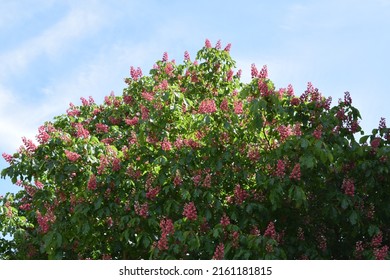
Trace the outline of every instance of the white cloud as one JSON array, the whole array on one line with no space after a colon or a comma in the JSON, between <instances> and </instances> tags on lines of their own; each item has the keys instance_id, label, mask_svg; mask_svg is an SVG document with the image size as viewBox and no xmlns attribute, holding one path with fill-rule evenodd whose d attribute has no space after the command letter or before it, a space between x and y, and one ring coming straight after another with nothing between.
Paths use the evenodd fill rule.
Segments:
<instances>
[{"instance_id":1,"label":"white cloud","mask_svg":"<svg viewBox=\"0 0 390 280\"><path fill-rule=\"evenodd\" d=\"M71 46L78 39L90 33L98 30L107 20L104 16L104 9L98 6L89 7L85 6L72 7L64 18L60 19L56 24L48 28L39 35L29 40L22 42L24 43L11 51L6 53L0 54L0 61L2 61L0 68L0 78L11 73L13 74L26 69L30 63L40 55L53 56L60 55L66 48Z\"/></svg>"}]
</instances>

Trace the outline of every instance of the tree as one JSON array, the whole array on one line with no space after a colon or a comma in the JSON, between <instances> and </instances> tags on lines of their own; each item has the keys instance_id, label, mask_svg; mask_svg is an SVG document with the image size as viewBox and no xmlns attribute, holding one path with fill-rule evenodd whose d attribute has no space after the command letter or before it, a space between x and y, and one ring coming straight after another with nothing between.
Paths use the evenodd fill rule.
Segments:
<instances>
[{"instance_id":1,"label":"tree","mask_svg":"<svg viewBox=\"0 0 390 280\"><path fill-rule=\"evenodd\" d=\"M390 190L389 129L382 118L379 128L356 141L356 135L363 134L359 125L360 115L348 93L335 105L310 84L302 95L295 95L292 86L277 90L268 76L266 65L260 71L252 64L250 82L246 84L240 81L241 70L235 71L235 63L229 55L230 43L223 50L219 41L214 48L207 39L205 44L193 62L186 51L183 64L177 64L165 53L146 77L140 69L132 67L122 96L108 95L100 106L91 98L81 98L81 106L71 104L66 113L39 127L38 144L23 138L24 145L14 155L2 154L10 165L2 171L2 177L9 177L21 190L3 197L0 209L2 234L11 234L12 239L1 239L0 254L4 259L142 259L387 259L390 239Z\"/></svg>"}]
</instances>

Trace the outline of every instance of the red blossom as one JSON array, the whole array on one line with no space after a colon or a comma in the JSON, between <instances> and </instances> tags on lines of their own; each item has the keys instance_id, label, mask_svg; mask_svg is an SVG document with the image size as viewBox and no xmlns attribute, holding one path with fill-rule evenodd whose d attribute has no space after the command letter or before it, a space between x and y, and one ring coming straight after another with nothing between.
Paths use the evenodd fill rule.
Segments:
<instances>
[{"instance_id":1,"label":"red blossom","mask_svg":"<svg viewBox=\"0 0 390 280\"><path fill-rule=\"evenodd\" d=\"M266 237L269 237L273 239L277 238L276 237L276 232L275 227L273 222L269 222L269 223L264 233L265 238Z\"/></svg>"},{"instance_id":2,"label":"red blossom","mask_svg":"<svg viewBox=\"0 0 390 280\"><path fill-rule=\"evenodd\" d=\"M242 101L235 101L233 105L234 107L234 113L237 114L242 114L243 112L243 105Z\"/></svg>"},{"instance_id":3,"label":"red blossom","mask_svg":"<svg viewBox=\"0 0 390 280\"><path fill-rule=\"evenodd\" d=\"M184 205L184 209L182 215L186 217L187 219L192 220L196 220L197 218L197 211L194 202L189 202Z\"/></svg>"},{"instance_id":4,"label":"red blossom","mask_svg":"<svg viewBox=\"0 0 390 280\"><path fill-rule=\"evenodd\" d=\"M245 200L248 196L248 192L247 194L246 190L242 189L240 185L238 183L235 187L234 192L234 196L235 202L237 205L241 205Z\"/></svg>"},{"instance_id":5,"label":"red blossom","mask_svg":"<svg viewBox=\"0 0 390 280\"><path fill-rule=\"evenodd\" d=\"M68 159L69 160L73 162L77 161L81 156L78 153L69 151L70 150L66 150L64 151L66 156Z\"/></svg>"},{"instance_id":6,"label":"red blossom","mask_svg":"<svg viewBox=\"0 0 390 280\"><path fill-rule=\"evenodd\" d=\"M13 164L13 156L6 153L2 153L2 157L6 160L7 163L12 164Z\"/></svg>"},{"instance_id":7,"label":"red blossom","mask_svg":"<svg viewBox=\"0 0 390 280\"><path fill-rule=\"evenodd\" d=\"M100 123L96 123L95 125L96 129L96 132L99 133L107 133L109 129L108 125Z\"/></svg>"},{"instance_id":8,"label":"red blossom","mask_svg":"<svg viewBox=\"0 0 390 280\"><path fill-rule=\"evenodd\" d=\"M97 182L96 177L93 173L89 178L88 182L87 187L89 190L95 190L97 187Z\"/></svg>"},{"instance_id":9,"label":"red blossom","mask_svg":"<svg viewBox=\"0 0 390 280\"><path fill-rule=\"evenodd\" d=\"M146 198L152 200L154 200L159 193L161 189L160 187L156 187L154 188L149 188L146 194Z\"/></svg>"},{"instance_id":10,"label":"red blossom","mask_svg":"<svg viewBox=\"0 0 390 280\"><path fill-rule=\"evenodd\" d=\"M386 245L380 248L375 248L374 251L374 255L377 261L378 260L385 260L388 255L388 253L389 247Z\"/></svg>"},{"instance_id":11,"label":"red blossom","mask_svg":"<svg viewBox=\"0 0 390 280\"><path fill-rule=\"evenodd\" d=\"M290 175L290 179L297 180L298 182L301 178L301 175L300 164L298 163L297 162L294 166L294 167Z\"/></svg>"},{"instance_id":12,"label":"red blossom","mask_svg":"<svg viewBox=\"0 0 390 280\"><path fill-rule=\"evenodd\" d=\"M283 178L285 175L285 164L283 160L279 160L277 161L276 172L276 176L280 178Z\"/></svg>"},{"instance_id":13,"label":"red blossom","mask_svg":"<svg viewBox=\"0 0 390 280\"><path fill-rule=\"evenodd\" d=\"M212 48L211 44L209 40L210 39L206 39L205 42L205 47L208 48Z\"/></svg>"},{"instance_id":14,"label":"red blossom","mask_svg":"<svg viewBox=\"0 0 390 280\"><path fill-rule=\"evenodd\" d=\"M163 138L165 139L161 142L161 146L162 150L166 151L170 151L172 148L172 146L170 142L167 138Z\"/></svg>"},{"instance_id":15,"label":"red blossom","mask_svg":"<svg viewBox=\"0 0 390 280\"><path fill-rule=\"evenodd\" d=\"M186 61L190 61L190 56L188 52L189 51L185 51L184 56L184 60Z\"/></svg>"},{"instance_id":16,"label":"red blossom","mask_svg":"<svg viewBox=\"0 0 390 280\"><path fill-rule=\"evenodd\" d=\"M214 100L210 99L206 99L202 101L199 107L199 113L204 114L210 114L215 112L216 110L216 105Z\"/></svg>"},{"instance_id":17,"label":"red blossom","mask_svg":"<svg viewBox=\"0 0 390 280\"><path fill-rule=\"evenodd\" d=\"M227 217L226 213L224 213L220 221L220 224L224 227L228 226L230 224L230 220L228 216Z\"/></svg>"},{"instance_id":18,"label":"red blossom","mask_svg":"<svg viewBox=\"0 0 390 280\"><path fill-rule=\"evenodd\" d=\"M22 140L25 146L27 151L31 153L34 153L37 148L37 146L32 142L34 141L26 139L26 137L22 137Z\"/></svg>"},{"instance_id":19,"label":"red blossom","mask_svg":"<svg viewBox=\"0 0 390 280\"><path fill-rule=\"evenodd\" d=\"M223 243L219 243L216 248L214 253L213 258L215 260L222 260L224 257L224 245Z\"/></svg>"},{"instance_id":20,"label":"red blossom","mask_svg":"<svg viewBox=\"0 0 390 280\"><path fill-rule=\"evenodd\" d=\"M256 64L251 64L251 75L252 79L257 77L258 75L258 71L255 65Z\"/></svg>"},{"instance_id":21,"label":"red blossom","mask_svg":"<svg viewBox=\"0 0 390 280\"><path fill-rule=\"evenodd\" d=\"M230 52L231 47L231 43L228 43L224 49L224 51L229 52Z\"/></svg>"},{"instance_id":22,"label":"red blossom","mask_svg":"<svg viewBox=\"0 0 390 280\"><path fill-rule=\"evenodd\" d=\"M342 185L342 189L343 189L345 194L349 196L354 196L355 188L354 184L354 180L349 178L345 178L343 181Z\"/></svg>"}]
</instances>

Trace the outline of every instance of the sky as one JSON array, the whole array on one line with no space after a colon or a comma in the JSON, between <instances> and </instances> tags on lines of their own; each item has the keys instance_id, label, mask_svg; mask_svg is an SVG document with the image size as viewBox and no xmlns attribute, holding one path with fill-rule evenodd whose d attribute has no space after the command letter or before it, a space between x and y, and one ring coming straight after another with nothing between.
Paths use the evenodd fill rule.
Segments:
<instances>
[{"instance_id":1,"label":"sky","mask_svg":"<svg viewBox=\"0 0 390 280\"><path fill-rule=\"evenodd\" d=\"M357 1L353 0L301 1L296 0L252 1L224 1L216 0L184 1L118 0L112 1L86 0L82 1L60 0L0 0L0 153L13 154L21 145L23 136L34 140L40 125L58 115L64 114L70 103L81 104L80 97L93 97L99 104L111 91L120 96L125 85L123 81L129 74L130 66L141 67L145 75L161 57L165 51L169 57L181 63L185 50L194 58L198 50L203 47L206 37L214 44L220 39L223 46L232 43L231 55L237 63L237 69L243 69L243 81L249 81L251 64L255 63L259 69L266 64L268 68L269 77L278 89L292 84L297 95L303 93L309 81L326 97L331 96L336 103L348 90L351 94L354 106L358 108L362 116L361 125L366 134L378 126L380 118L384 116L390 124L390 96L387 90L390 72L390 0ZM0 179L0 195L19 190L7 180ZM1 156L0 170L9 166Z\"/></svg>"}]
</instances>

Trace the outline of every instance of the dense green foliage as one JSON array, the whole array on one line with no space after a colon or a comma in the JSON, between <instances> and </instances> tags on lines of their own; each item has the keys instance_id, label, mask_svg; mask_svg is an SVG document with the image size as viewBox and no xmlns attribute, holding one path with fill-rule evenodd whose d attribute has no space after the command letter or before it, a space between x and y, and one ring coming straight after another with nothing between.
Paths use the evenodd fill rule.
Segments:
<instances>
[{"instance_id":1,"label":"dense green foliage","mask_svg":"<svg viewBox=\"0 0 390 280\"><path fill-rule=\"evenodd\" d=\"M193 62L186 51L182 65L168 60L167 54L155 65L148 76L143 76L140 69L132 68L122 96L108 95L102 105L83 98L80 106L71 105L67 112L39 128L38 145L25 138L23 147L13 155L2 154L11 165L2 171L2 177L8 177L22 189L17 194L7 194L0 203L0 232L11 235L13 239L0 239L0 257L7 259L142 259L387 259L390 239L390 137L384 119L371 135L355 138L361 131L358 122L360 116L348 92L335 106L309 83L306 91L300 96L295 95L292 87L276 90L264 67L259 71L252 64L250 83L240 82L241 71L235 72L235 63L229 55L230 45L222 49L219 41L214 48L207 39L205 44Z\"/></svg>"}]
</instances>

